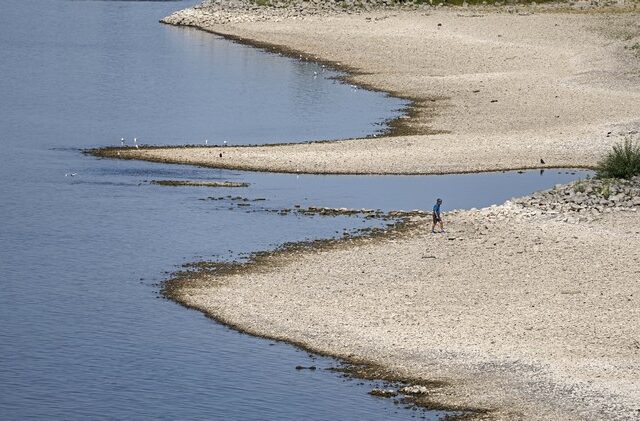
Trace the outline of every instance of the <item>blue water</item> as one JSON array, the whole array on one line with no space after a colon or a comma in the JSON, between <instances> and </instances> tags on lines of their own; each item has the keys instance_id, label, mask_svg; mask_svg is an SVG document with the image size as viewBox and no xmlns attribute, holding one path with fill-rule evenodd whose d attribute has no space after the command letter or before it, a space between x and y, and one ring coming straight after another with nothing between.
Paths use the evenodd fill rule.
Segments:
<instances>
[{"instance_id":1,"label":"blue water","mask_svg":"<svg viewBox=\"0 0 640 421\"><path fill-rule=\"evenodd\" d=\"M325 370L295 371L295 365L333 367L337 361L308 355L293 347L236 333L158 296L159 284L183 264L194 261L236 258L288 242L339 235L344 231L381 223L346 217L281 216L269 211L300 205L394 209L429 208L436 196L445 197L444 208L483 206L584 175L561 172L417 177L353 177L265 174L99 159L83 155L79 149L118 144L120 137L138 137L141 143L168 144L211 142L259 143L351 137L376 133L404 102L336 83L322 68L234 44L209 34L157 24L158 19L187 4L179 2L39 1L5 0L0 18L0 146L0 419L369 419L406 419L418 416L438 417L438 413L410 411L365 394L373 386L370 382L348 381ZM251 187L226 189L162 187L148 182L161 179L245 181ZM267 199L242 209L232 200L201 200L213 195Z\"/></svg>"}]
</instances>

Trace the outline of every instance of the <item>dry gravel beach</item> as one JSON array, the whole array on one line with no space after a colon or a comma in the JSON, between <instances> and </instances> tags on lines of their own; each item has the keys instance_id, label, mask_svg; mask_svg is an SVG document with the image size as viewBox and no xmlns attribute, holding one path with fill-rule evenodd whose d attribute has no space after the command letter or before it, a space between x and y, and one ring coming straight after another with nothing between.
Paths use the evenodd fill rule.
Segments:
<instances>
[{"instance_id":1,"label":"dry gravel beach","mask_svg":"<svg viewBox=\"0 0 640 421\"><path fill-rule=\"evenodd\" d=\"M639 193L622 209L615 203L538 210L524 209L514 203L445 215L447 234L430 234L430 221L418 215L385 234L264 253L249 263L185 274L168 283L166 293L176 300L248 333L289 341L315 351L382 367L416 383L438 382L424 398L436 406L483 409L476 418L543 420L640 420L640 240ZM350 82L414 100L408 116L396 122L389 137L257 147L226 147L222 159L219 148L111 148L94 152L103 156L265 171L322 173L413 174L468 172L521 168L550 167L592 167L613 144L640 131L640 16L632 5L618 9L557 7L447 8L390 9L344 13L329 11L307 13L249 7L234 8L219 3L178 12L163 20L168 24L193 26L257 46L328 63L348 71Z\"/></svg>"},{"instance_id":2,"label":"dry gravel beach","mask_svg":"<svg viewBox=\"0 0 640 421\"><path fill-rule=\"evenodd\" d=\"M287 12L265 13L262 8L233 10L218 7L185 9L163 19L168 24L193 26L245 42L309 59L325 61L350 72L350 82L415 100L408 117L395 122L394 136L334 142L248 148L227 148L221 160L215 148L135 150L123 151L123 155L167 162L188 162L219 167L271 171L321 173L387 173L420 174L483 171L539 167L542 158L548 166L563 167L594 166L602 153L623 136L640 130L640 13L615 11L563 12L527 6L507 8L462 8L372 11L354 14L336 13L288 17Z\"/></svg>"},{"instance_id":3,"label":"dry gravel beach","mask_svg":"<svg viewBox=\"0 0 640 421\"><path fill-rule=\"evenodd\" d=\"M347 241L306 249L277 252L235 269L191 274L172 283L170 297L239 329L257 335L289 341L318 352L385 367L398 376L428 382L437 381L446 384L427 393L429 401L438 405L488 409L487 419L588 420L634 420L640 417L640 223L637 212L613 212L594 222L573 224L555 218L523 217L507 205L483 210L461 212L447 217L448 234L430 234L430 222L415 217L408 229L378 237Z\"/></svg>"}]
</instances>

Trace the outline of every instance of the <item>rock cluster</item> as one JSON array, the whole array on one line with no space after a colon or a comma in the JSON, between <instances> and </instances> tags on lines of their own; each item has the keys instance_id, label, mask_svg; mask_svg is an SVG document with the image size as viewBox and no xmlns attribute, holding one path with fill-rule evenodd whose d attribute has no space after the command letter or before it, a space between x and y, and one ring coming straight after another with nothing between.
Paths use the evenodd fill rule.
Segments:
<instances>
[{"instance_id":1,"label":"rock cluster","mask_svg":"<svg viewBox=\"0 0 640 421\"><path fill-rule=\"evenodd\" d=\"M603 214L620 211L628 211L635 212L640 206L640 175L630 180L596 179L583 180L563 185L557 185L551 189L541 191L528 196L508 201L503 206L494 206L477 211L498 220L506 219L513 216L520 217L546 217L552 219L559 219L567 223L590 222Z\"/></svg>"},{"instance_id":2,"label":"rock cluster","mask_svg":"<svg viewBox=\"0 0 640 421\"><path fill-rule=\"evenodd\" d=\"M200 187L217 187L238 188L249 187L248 183L241 182L223 181L216 181L184 180L151 180L150 183L156 185L177 187L181 186Z\"/></svg>"},{"instance_id":3,"label":"rock cluster","mask_svg":"<svg viewBox=\"0 0 640 421\"><path fill-rule=\"evenodd\" d=\"M631 180L595 179L583 180L564 185L557 185L552 189L542 191L521 199L513 201L527 207L531 207L548 211L577 212L590 211L603 212L640 207L640 175Z\"/></svg>"},{"instance_id":4,"label":"rock cluster","mask_svg":"<svg viewBox=\"0 0 640 421\"><path fill-rule=\"evenodd\" d=\"M338 208L310 206L305 208L297 204L292 208L277 209L272 211L283 215L293 213L304 215L335 216L358 216L367 219L371 219L376 218L386 220L391 219L412 217L413 216L424 216L429 213L418 209L409 211L403 210L395 210L387 212L377 209Z\"/></svg>"},{"instance_id":5,"label":"rock cluster","mask_svg":"<svg viewBox=\"0 0 640 421\"><path fill-rule=\"evenodd\" d=\"M197 26L209 26L213 24L219 24L264 21L280 21L288 19L303 19L308 16L337 14L341 13L352 14L358 14L372 11L424 9L447 6L451 3L446 0L204 0L200 5L177 12L163 19L162 22L174 25ZM505 11L512 13L521 13L517 6L524 7L538 8L537 2L521 1L516 0L513 4L503 1L487 0L473 3L480 3L482 8L490 5L506 7ZM570 3L560 3L566 7L577 9L594 8L601 5L595 0L578 0ZM624 7L626 0L616 0L616 2L608 1L603 2L603 6L616 6ZM461 5L464 9L470 5L464 0ZM387 17L383 16L373 19L378 21ZM560 7L552 4L544 7ZM198 11L198 15L195 19L194 11Z\"/></svg>"},{"instance_id":6,"label":"rock cluster","mask_svg":"<svg viewBox=\"0 0 640 421\"><path fill-rule=\"evenodd\" d=\"M426 386L416 385L408 385L401 388L397 390L393 389L386 389L374 388L368 393L373 396L386 397L393 397L397 396L401 394L408 396L415 396L427 394L429 390Z\"/></svg>"},{"instance_id":7,"label":"rock cluster","mask_svg":"<svg viewBox=\"0 0 640 421\"><path fill-rule=\"evenodd\" d=\"M394 397L398 395L398 392L392 389L379 389L375 388L377 389L373 389L368 393L373 396L384 397Z\"/></svg>"},{"instance_id":8,"label":"rock cluster","mask_svg":"<svg viewBox=\"0 0 640 421\"><path fill-rule=\"evenodd\" d=\"M189 25L216 24L263 21L279 21L285 19L299 19L309 16L341 13L354 14L375 10L396 9L412 9L430 6L429 2L424 2L385 0L335 0L331 1L319 0L264 0L260 1L244 0L205 0L203 3L191 9L186 9L175 13L163 19L162 22L174 25ZM197 15L193 12L198 11Z\"/></svg>"},{"instance_id":9,"label":"rock cluster","mask_svg":"<svg viewBox=\"0 0 640 421\"><path fill-rule=\"evenodd\" d=\"M437 3L442 3L442 1L390 0L280 0L205 0L200 7L209 8L221 7L228 8L243 8L253 10L263 10L271 8L278 9L287 9L301 13L310 12L324 12L365 11L373 9L396 8L414 8Z\"/></svg>"},{"instance_id":10,"label":"rock cluster","mask_svg":"<svg viewBox=\"0 0 640 421\"><path fill-rule=\"evenodd\" d=\"M406 395L420 395L427 394L429 389L425 386L417 385L409 385L411 386L406 386L400 389L399 392Z\"/></svg>"}]
</instances>

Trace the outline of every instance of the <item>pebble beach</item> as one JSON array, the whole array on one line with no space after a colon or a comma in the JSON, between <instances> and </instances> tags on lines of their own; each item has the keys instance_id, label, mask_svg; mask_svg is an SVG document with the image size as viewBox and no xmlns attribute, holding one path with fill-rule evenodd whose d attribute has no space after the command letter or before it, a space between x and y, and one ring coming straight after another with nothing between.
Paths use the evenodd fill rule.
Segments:
<instances>
[{"instance_id":1,"label":"pebble beach","mask_svg":"<svg viewBox=\"0 0 640 421\"><path fill-rule=\"evenodd\" d=\"M387 370L395 376L417 384L437 384L422 396L426 406L473 410L472 419L598 420L607 419L634 420L640 415L640 303L640 220L639 216L640 179L634 185L615 187L616 193L604 200L598 182L581 182L483 209L453 212L445 215L446 234L432 234L430 217L412 214L402 227L383 234L261 254L256 260L233 268L192 273L169 282L167 292L171 298L235 328L259 336L291 342L306 349ZM603 203L601 212L587 202Z\"/></svg>"},{"instance_id":2,"label":"pebble beach","mask_svg":"<svg viewBox=\"0 0 640 421\"><path fill-rule=\"evenodd\" d=\"M312 351L383 369L416 385L431 385L420 394L425 406L469 410L469 418L507 420L638 420L640 411L640 179L624 181L585 180L482 209L445 212L445 233L432 234L429 214L407 213L396 227L385 232L262 253L246 263L183 274L168 282L164 294L221 322L250 334L286 341ZM241 1L219 1L179 11L162 20L167 24L193 27L282 54L323 63L346 72L345 80L357 86L385 92L412 101L406 116L393 122L387 135L373 138L248 147L220 146L195 147L105 148L91 152L99 156L258 171L325 174L434 174L559 167L592 168L618 141L638 138L640 127L640 61L634 46L640 43L639 14L635 2L596 6L585 4L437 7L429 5L407 6L364 2L364 6L333 7L321 2L288 2L267 7Z\"/></svg>"},{"instance_id":3,"label":"pebble beach","mask_svg":"<svg viewBox=\"0 0 640 421\"><path fill-rule=\"evenodd\" d=\"M407 115L393 122L390 136L329 142L235 148L230 138L228 148L148 149L121 151L122 157L261 171L346 174L436 174L550 167L593 167L612 145L640 131L640 64L635 46L640 40L639 16L632 4L620 10L549 7L525 5L512 7L390 8L355 9L352 13L313 8L299 1L303 14L294 7L268 8L242 2L219 2L179 11L162 20L167 24L194 27L281 54L322 62L347 72L347 83L392 94L413 101Z\"/></svg>"}]
</instances>

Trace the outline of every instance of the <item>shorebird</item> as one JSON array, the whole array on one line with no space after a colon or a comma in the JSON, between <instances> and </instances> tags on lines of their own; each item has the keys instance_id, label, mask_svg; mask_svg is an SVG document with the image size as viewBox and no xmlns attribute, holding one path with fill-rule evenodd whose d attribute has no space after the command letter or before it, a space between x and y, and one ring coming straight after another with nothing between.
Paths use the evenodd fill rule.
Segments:
<instances>
[{"instance_id":1,"label":"shorebird","mask_svg":"<svg viewBox=\"0 0 640 421\"><path fill-rule=\"evenodd\" d=\"M540 164L545 164L545 161L542 159L540 159Z\"/></svg>"},{"instance_id":2,"label":"shorebird","mask_svg":"<svg viewBox=\"0 0 640 421\"><path fill-rule=\"evenodd\" d=\"M208 145L208 139L205 139L205 145Z\"/></svg>"},{"instance_id":3,"label":"shorebird","mask_svg":"<svg viewBox=\"0 0 640 421\"><path fill-rule=\"evenodd\" d=\"M125 143L125 139L123 138L121 138L121 146L124 146Z\"/></svg>"},{"instance_id":4,"label":"shorebird","mask_svg":"<svg viewBox=\"0 0 640 421\"><path fill-rule=\"evenodd\" d=\"M140 148L139 147L137 143L137 138L133 138L135 139L133 140L136 148Z\"/></svg>"},{"instance_id":5,"label":"shorebird","mask_svg":"<svg viewBox=\"0 0 640 421\"><path fill-rule=\"evenodd\" d=\"M227 144L227 141L225 140L224 139L223 144L226 148Z\"/></svg>"},{"instance_id":6,"label":"shorebird","mask_svg":"<svg viewBox=\"0 0 640 421\"><path fill-rule=\"evenodd\" d=\"M65 177L69 176L73 177L77 175L77 173L65 173Z\"/></svg>"}]
</instances>

